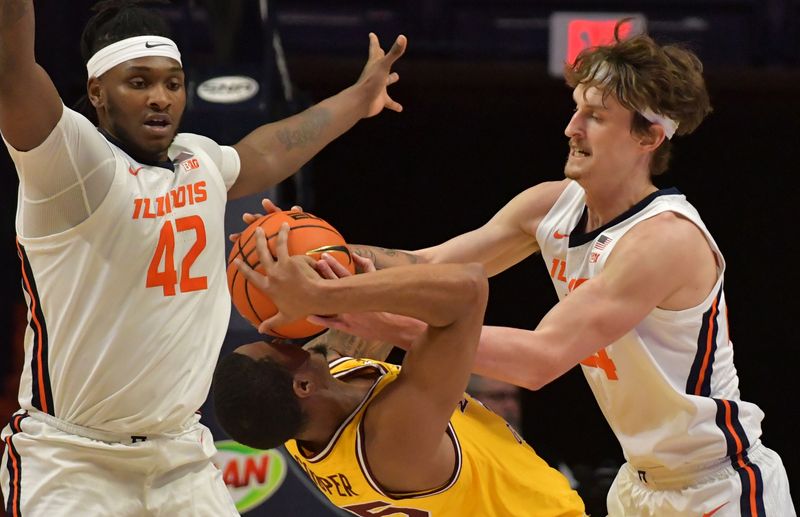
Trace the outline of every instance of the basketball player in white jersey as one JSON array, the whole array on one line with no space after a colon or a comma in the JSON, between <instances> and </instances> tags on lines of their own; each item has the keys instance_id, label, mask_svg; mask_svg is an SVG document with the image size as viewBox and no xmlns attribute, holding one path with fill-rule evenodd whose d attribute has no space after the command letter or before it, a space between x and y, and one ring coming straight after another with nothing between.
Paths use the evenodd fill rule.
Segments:
<instances>
[{"instance_id":1,"label":"basketball player in white jersey","mask_svg":"<svg viewBox=\"0 0 800 517\"><path fill-rule=\"evenodd\" d=\"M762 410L741 399L728 329L724 287L725 259L694 207L675 189L658 190L651 177L666 171L673 136L692 133L711 110L699 60L693 53L675 46L660 46L644 34L608 46L586 49L565 72L577 107L565 130L569 145L564 181L541 183L519 194L482 227L434 247L412 252L353 246L356 252L374 259L378 268L413 262L481 262L492 276L540 251L560 299L533 331L484 326L476 362L475 372L536 390L580 363L591 388L626 457L606 499L610 516L699 516L795 516L786 472L779 456L761 443ZM425 325L417 321L386 314L354 314L314 320L365 337L408 346Z\"/></svg>"},{"instance_id":2,"label":"basketball player in white jersey","mask_svg":"<svg viewBox=\"0 0 800 517\"><path fill-rule=\"evenodd\" d=\"M5 450L0 475L6 510L9 516L233 516L237 513L219 472L212 466L213 438L195 413L206 398L229 318L230 304L225 275L223 220L226 200L263 191L289 176L327 144L359 121L385 109L402 110L385 89L399 78L390 68L403 52L407 41L401 35L387 55L370 34L369 59L355 85L293 117L260 127L233 146L223 146L203 136L177 133L186 102L181 56L161 17L129 0L105 2L83 31L82 46L87 62L87 95L97 115L98 127L63 104L52 82L34 58L33 0L0 0L0 131L16 165L20 182L16 222L24 292L30 310L19 399L21 409L2 433Z\"/></svg>"}]
</instances>

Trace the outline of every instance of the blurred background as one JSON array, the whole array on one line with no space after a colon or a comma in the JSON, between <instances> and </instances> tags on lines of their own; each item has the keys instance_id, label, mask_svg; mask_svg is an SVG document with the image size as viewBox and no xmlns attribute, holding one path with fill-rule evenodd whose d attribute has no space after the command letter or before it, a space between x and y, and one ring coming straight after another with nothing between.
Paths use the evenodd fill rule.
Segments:
<instances>
[{"instance_id":1,"label":"blurred background","mask_svg":"<svg viewBox=\"0 0 800 517\"><path fill-rule=\"evenodd\" d=\"M366 59L368 31L376 32L386 50L400 32L410 38L406 55L395 66L401 77L390 94L405 107L402 114L387 112L362 122L325 149L300 173L266 194L287 208L296 202L335 225L349 241L410 250L431 245L481 225L516 194L537 182L561 178L568 145L563 132L573 107L569 89L550 70L553 13L566 12L577 18L594 19L599 13L638 14L651 35L660 42L681 42L695 51L704 63L714 111L694 135L675 139L670 171L658 179L659 187L677 186L697 208L726 256L729 316L743 398L757 403L765 412L763 442L782 456L798 500L800 460L793 423L800 417L797 368L800 361L792 297L798 288L796 221L800 107L800 0L640 0L636 1L458 0L355 1L178 0L158 8L171 23L187 68L189 102L182 130L206 134L222 144L232 144L257 125L292 114L354 83ZM623 457L578 368L538 392L516 391L522 434L546 460L566 467L592 515L605 515L605 493ZM236 499L255 492L258 503L239 510L250 515L335 515L282 451L248 451L223 442L218 463ZM1 152L0 267L3 288L0 315L6 334L0 341L0 421L17 409L16 392L23 360L22 337L27 323L14 241L17 178L7 153ZM93 1L38 0L37 5L37 59L51 75L67 106L76 101L85 90L85 69L78 50L79 37ZM557 299L541 259L534 256L492 280L487 324L532 328ZM222 76L246 76L256 80L248 100L223 104L205 101L197 92L204 80ZM255 337L254 331L234 313L224 351ZM226 217L230 232L241 228L240 213L260 208L258 196L231 204ZM205 407L206 423L224 440ZM241 83L217 85L218 90L241 88Z\"/></svg>"}]
</instances>

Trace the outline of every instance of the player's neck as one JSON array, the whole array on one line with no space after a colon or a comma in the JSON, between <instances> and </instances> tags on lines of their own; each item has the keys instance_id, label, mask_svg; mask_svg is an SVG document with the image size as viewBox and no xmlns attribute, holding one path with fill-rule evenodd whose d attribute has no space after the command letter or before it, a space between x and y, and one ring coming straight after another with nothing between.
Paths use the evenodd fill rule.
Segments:
<instances>
[{"instance_id":1,"label":"player's neck","mask_svg":"<svg viewBox=\"0 0 800 517\"><path fill-rule=\"evenodd\" d=\"M310 410L309 423L296 439L303 448L313 453L317 453L323 450L328 444L344 422L353 414L367 396L375 380L367 377L356 377L345 382L334 380L335 386L324 394L320 394Z\"/></svg>"},{"instance_id":2,"label":"player's neck","mask_svg":"<svg viewBox=\"0 0 800 517\"><path fill-rule=\"evenodd\" d=\"M141 164L159 167L172 171L173 165L166 150L162 153L158 155L146 155L116 136L108 130L102 127L98 127L98 131L111 143L123 151L136 161Z\"/></svg>"},{"instance_id":3,"label":"player's neck","mask_svg":"<svg viewBox=\"0 0 800 517\"><path fill-rule=\"evenodd\" d=\"M584 232L590 232L605 225L628 210L658 189L649 180L645 182L612 184L591 188L585 188L586 194L586 203L588 215L585 225Z\"/></svg>"}]
</instances>

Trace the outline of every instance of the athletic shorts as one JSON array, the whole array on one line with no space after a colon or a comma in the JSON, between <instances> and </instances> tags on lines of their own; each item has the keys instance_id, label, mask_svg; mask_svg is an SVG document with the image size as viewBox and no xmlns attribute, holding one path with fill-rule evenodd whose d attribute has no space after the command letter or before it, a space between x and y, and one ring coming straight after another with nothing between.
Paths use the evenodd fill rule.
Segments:
<instances>
[{"instance_id":1,"label":"athletic shorts","mask_svg":"<svg viewBox=\"0 0 800 517\"><path fill-rule=\"evenodd\" d=\"M695 470L691 475L662 475L652 471L641 471L627 463L622 466L613 483L607 498L608 517L740 517L744 516L761 517L797 517L790 493L788 478L780 456L759 443L749 449L746 460L733 462L729 459L711 466Z\"/></svg>"},{"instance_id":2,"label":"athletic shorts","mask_svg":"<svg viewBox=\"0 0 800 517\"><path fill-rule=\"evenodd\" d=\"M131 436L109 435L52 419L49 415L20 411L14 415L10 424L1 432L5 447L0 468L0 481L8 517L95 517L137 517L144 516L183 517L218 517L238 515L220 472L209 460L215 452L214 441L210 432L196 417L181 430L169 435L151 436Z\"/></svg>"}]
</instances>

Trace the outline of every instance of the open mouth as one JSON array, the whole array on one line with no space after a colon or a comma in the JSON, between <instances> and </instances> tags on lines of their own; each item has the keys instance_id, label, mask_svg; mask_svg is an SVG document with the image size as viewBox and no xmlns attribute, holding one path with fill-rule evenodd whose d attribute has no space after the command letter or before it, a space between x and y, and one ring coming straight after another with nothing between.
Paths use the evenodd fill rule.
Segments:
<instances>
[{"instance_id":1,"label":"open mouth","mask_svg":"<svg viewBox=\"0 0 800 517\"><path fill-rule=\"evenodd\" d=\"M166 133L169 129L171 127L171 123L168 117L153 116L147 119L143 124L150 130L157 133Z\"/></svg>"}]
</instances>

